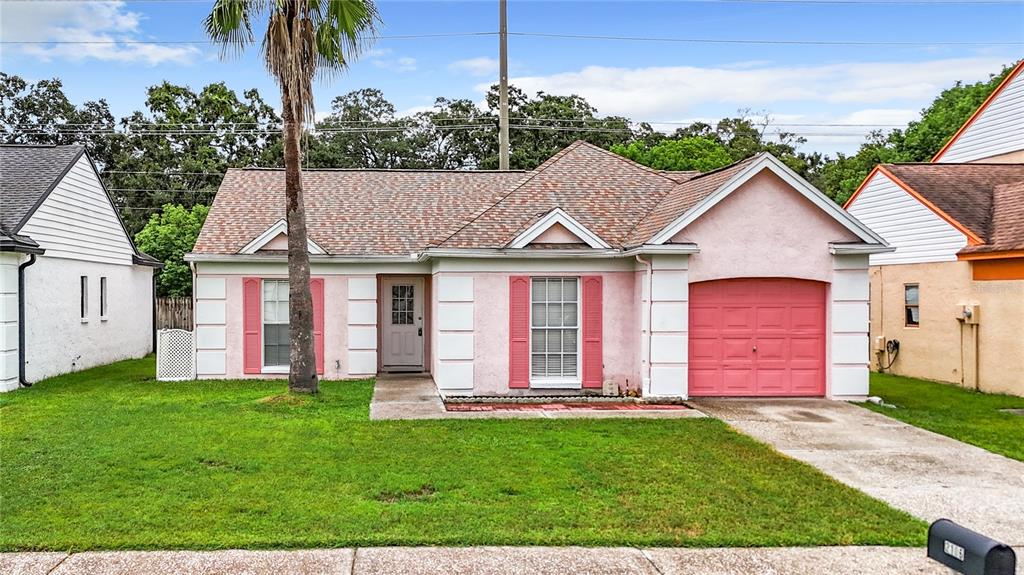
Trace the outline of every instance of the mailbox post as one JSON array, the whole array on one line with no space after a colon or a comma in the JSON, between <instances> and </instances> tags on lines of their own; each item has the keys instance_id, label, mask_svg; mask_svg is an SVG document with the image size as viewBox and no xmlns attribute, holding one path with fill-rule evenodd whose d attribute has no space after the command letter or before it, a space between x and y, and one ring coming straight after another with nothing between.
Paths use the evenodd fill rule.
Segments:
<instances>
[{"instance_id":1,"label":"mailbox post","mask_svg":"<svg viewBox=\"0 0 1024 575\"><path fill-rule=\"evenodd\" d=\"M1016 557L1012 548L959 525L947 519L939 519L929 526L927 554L928 557L950 568L955 572L970 575L1016 575Z\"/></svg>"}]
</instances>

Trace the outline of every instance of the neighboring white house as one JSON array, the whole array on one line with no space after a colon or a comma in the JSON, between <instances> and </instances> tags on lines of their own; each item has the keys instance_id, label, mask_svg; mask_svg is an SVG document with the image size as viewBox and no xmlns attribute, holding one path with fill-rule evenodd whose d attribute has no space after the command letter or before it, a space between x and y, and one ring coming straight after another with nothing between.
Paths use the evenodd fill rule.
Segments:
<instances>
[{"instance_id":1,"label":"neighboring white house","mask_svg":"<svg viewBox=\"0 0 1024 575\"><path fill-rule=\"evenodd\" d=\"M154 270L162 264L137 250L124 227L88 155L82 146L48 146L4 145L0 147L0 339L0 391L7 391L59 374L147 354L153 350Z\"/></svg>"}]
</instances>

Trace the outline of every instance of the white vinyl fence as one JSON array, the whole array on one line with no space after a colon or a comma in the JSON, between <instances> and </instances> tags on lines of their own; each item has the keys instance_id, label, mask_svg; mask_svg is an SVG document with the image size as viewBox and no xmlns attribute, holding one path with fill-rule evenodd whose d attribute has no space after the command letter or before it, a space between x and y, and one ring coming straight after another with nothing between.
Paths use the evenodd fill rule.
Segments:
<instances>
[{"instance_id":1,"label":"white vinyl fence","mask_svg":"<svg viewBox=\"0 0 1024 575\"><path fill-rule=\"evenodd\" d=\"M196 368L195 345L193 332L180 329L162 329L157 332L157 348L156 355L157 363L156 376L158 381L177 381L192 380L196 378Z\"/></svg>"}]
</instances>

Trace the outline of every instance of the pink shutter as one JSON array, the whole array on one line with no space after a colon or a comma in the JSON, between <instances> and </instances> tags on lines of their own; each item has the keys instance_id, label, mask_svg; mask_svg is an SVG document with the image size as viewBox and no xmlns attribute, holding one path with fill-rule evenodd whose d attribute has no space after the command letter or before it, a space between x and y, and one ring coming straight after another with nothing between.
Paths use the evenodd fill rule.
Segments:
<instances>
[{"instance_id":1,"label":"pink shutter","mask_svg":"<svg viewBox=\"0 0 1024 575\"><path fill-rule=\"evenodd\" d=\"M582 354L582 387L587 388L601 388L603 379L602 308L603 289L601 276L583 276L582 281L582 337L583 341Z\"/></svg>"},{"instance_id":2,"label":"pink shutter","mask_svg":"<svg viewBox=\"0 0 1024 575\"><path fill-rule=\"evenodd\" d=\"M242 279L243 295L243 348L244 374L257 374L261 372L261 282L260 278L247 277Z\"/></svg>"},{"instance_id":3,"label":"pink shutter","mask_svg":"<svg viewBox=\"0 0 1024 575\"><path fill-rule=\"evenodd\" d=\"M529 334L530 278L526 276L511 276L510 280L509 323L510 350L509 361L509 388L529 388Z\"/></svg>"},{"instance_id":4,"label":"pink shutter","mask_svg":"<svg viewBox=\"0 0 1024 575\"><path fill-rule=\"evenodd\" d=\"M310 286L312 298L314 347L316 369L317 373L322 375L324 372L324 282L323 278L313 278L310 282Z\"/></svg>"}]
</instances>

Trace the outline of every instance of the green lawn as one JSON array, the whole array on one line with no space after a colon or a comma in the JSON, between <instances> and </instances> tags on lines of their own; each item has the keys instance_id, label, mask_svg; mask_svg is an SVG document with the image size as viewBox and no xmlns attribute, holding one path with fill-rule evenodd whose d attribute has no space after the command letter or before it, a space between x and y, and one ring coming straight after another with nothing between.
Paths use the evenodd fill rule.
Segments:
<instances>
[{"instance_id":1,"label":"green lawn","mask_svg":"<svg viewBox=\"0 0 1024 575\"><path fill-rule=\"evenodd\" d=\"M957 386L886 374L872 373L871 378L870 393L881 397L888 403L896 405L896 409L863 404L870 409L913 425L1019 460L1024 461L1024 417L999 411L1010 408L1024 408L1024 398L1006 395L978 393Z\"/></svg>"},{"instance_id":2,"label":"green lawn","mask_svg":"<svg viewBox=\"0 0 1024 575\"><path fill-rule=\"evenodd\" d=\"M318 398L281 396L282 382L252 381L155 382L152 358L121 363L49 380L28 389L0 395L0 550L52 549L261 548L442 544L758 546L868 544L923 545L926 525L712 420L473 420L370 422L367 417L373 382L326 382Z\"/></svg>"}]
</instances>

